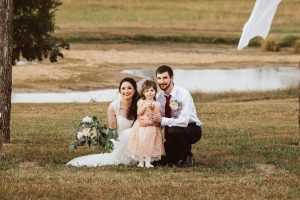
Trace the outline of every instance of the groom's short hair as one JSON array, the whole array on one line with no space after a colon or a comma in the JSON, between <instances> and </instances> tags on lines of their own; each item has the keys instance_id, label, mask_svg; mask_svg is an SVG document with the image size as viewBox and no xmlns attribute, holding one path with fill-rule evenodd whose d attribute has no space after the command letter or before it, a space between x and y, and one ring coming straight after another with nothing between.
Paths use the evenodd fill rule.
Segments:
<instances>
[{"instance_id":1,"label":"groom's short hair","mask_svg":"<svg viewBox=\"0 0 300 200\"><path fill-rule=\"evenodd\" d=\"M156 77L157 75L157 74L161 74L167 72L168 72L168 73L171 79L173 76L173 71L171 67L166 65L162 65L158 67L156 71Z\"/></svg>"}]
</instances>

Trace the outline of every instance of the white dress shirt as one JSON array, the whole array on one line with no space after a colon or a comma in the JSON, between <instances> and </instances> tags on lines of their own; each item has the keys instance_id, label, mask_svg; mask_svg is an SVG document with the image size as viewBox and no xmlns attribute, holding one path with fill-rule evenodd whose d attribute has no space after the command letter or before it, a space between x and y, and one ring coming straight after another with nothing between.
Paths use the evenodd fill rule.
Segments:
<instances>
[{"instance_id":1,"label":"white dress shirt","mask_svg":"<svg viewBox=\"0 0 300 200\"><path fill-rule=\"evenodd\" d=\"M176 100L182 104L182 109L175 110L171 109L171 114L172 118L170 118L162 117L162 120L161 125L163 126L167 126L171 127L172 126L187 127L189 123L196 123L196 125L201 126L202 122L198 119L196 109L194 104L193 99L189 91L184 88L174 85L174 86L170 94L171 96L170 102L174 101ZM162 116L165 116L165 113L166 95L164 91L160 91L156 96L156 100L161 103L161 112Z\"/></svg>"}]
</instances>

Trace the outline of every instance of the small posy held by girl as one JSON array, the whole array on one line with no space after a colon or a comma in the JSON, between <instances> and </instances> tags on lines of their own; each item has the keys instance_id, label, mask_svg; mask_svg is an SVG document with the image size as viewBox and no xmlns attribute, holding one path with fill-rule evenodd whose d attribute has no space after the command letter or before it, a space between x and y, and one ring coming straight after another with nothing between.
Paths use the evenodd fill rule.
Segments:
<instances>
[{"instance_id":1,"label":"small posy held by girl","mask_svg":"<svg viewBox=\"0 0 300 200\"><path fill-rule=\"evenodd\" d=\"M165 155L164 145L163 144L161 131L160 124L155 123L148 118L148 115L152 113L156 113L160 114L160 103L155 101L155 97L157 92L157 88L156 83L152 81L146 80L143 85L140 94L141 98L137 104L137 114L138 118L134 124L131 131L132 131L126 150L128 155L134 160L138 161L138 167L154 167L151 163L153 161L157 161L161 159L161 155ZM140 120L148 121L147 126L142 127L140 124Z\"/></svg>"}]
</instances>

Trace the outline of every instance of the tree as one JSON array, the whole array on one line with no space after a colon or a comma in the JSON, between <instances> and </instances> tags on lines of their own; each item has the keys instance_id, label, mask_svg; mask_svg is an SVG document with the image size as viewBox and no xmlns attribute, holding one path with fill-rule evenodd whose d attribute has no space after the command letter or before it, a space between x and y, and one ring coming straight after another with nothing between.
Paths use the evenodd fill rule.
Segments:
<instances>
[{"instance_id":1,"label":"tree","mask_svg":"<svg viewBox=\"0 0 300 200\"><path fill-rule=\"evenodd\" d=\"M35 60L41 60L45 58L49 57L51 62L56 62L58 56L63 57L62 53L60 51L60 47L64 48L69 49L69 44L65 43L64 41L53 36L55 26L54 22L55 12L62 3L58 0L14 0L13 28L14 28L13 38L14 42L13 55L13 62L20 59L21 56L26 59L30 61Z\"/></svg>"},{"instance_id":2,"label":"tree","mask_svg":"<svg viewBox=\"0 0 300 200\"><path fill-rule=\"evenodd\" d=\"M10 142L10 123L11 101L11 96L12 74L12 51L13 43L12 45L13 38L12 40L13 35L12 28L13 4L13 0L0 0L0 116L1 114L0 121L0 147L2 150L2 142Z\"/></svg>"},{"instance_id":3,"label":"tree","mask_svg":"<svg viewBox=\"0 0 300 200\"><path fill-rule=\"evenodd\" d=\"M53 36L54 28L55 30L54 20L56 8L61 5L60 0L0 0L0 9L1 7L0 21L0 99L0 150L2 147L2 142L6 143L10 141L10 123L11 101L12 79L12 64L13 64L22 57L30 61L35 60L41 60L48 57L51 62L56 62L58 56L63 57L62 53L60 51L60 47L69 49L69 44L65 43L64 41Z\"/></svg>"}]
</instances>

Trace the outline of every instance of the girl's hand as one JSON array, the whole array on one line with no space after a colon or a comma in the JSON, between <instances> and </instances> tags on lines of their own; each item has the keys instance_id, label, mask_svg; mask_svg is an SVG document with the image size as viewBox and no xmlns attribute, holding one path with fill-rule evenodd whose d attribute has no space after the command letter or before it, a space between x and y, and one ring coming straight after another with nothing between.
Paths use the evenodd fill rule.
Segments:
<instances>
[{"instance_id":1,"label":"girl's hand","mask_svg":"<svg viewBox=\"0 0 300 200\"><path fill-rule=\"evenodd\" d=\"M152 102L146 102L145 106L146 108L149 107L151 109L155 108L154 107L154 103Z\"/></svg>"},{"instance_id":2,"label":"girl's hand","mask_svg":"<svg viewBox=\"0 0 300 200\"><path fill-rule=\"evenodd\" d=\"M154 103L152 102L150 102L150 109L154 109Z\"/></svg>"}]
</instances>

